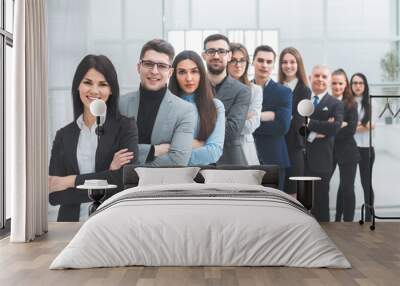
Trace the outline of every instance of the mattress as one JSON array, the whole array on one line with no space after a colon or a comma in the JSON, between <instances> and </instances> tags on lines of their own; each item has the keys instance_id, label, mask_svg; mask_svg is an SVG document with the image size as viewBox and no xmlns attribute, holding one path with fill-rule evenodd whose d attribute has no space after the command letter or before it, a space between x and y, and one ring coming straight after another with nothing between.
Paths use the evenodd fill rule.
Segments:
<instances>
[{"instance_id":1,"label":"mattress","mask_svg":"<svg viewBox=\"0 0 400 286\"><path fill-rule=\"evenodd\" d=\"M140 265L149 266L277 266L351 268L350 264L343 254L331 240L317 222L297 200L279 190L255 185L227 184L193 184L162 185L137 187L125 190L108 199L98 209L83 225L75 236L50 265L50 269L109 267Z\"/></svg>"}]
</instances>

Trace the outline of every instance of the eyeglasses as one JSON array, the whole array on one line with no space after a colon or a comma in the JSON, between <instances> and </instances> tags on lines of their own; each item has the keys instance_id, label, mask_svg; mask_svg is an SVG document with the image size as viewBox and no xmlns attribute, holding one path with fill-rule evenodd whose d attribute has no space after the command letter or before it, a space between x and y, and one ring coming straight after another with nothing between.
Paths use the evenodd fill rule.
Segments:
<instances>
[{"instance_id":1,"label":"eyeglasses","mask_svg":"<svg viewBox=\"0 0 400 286\"><path fill-rule=\"evenodd\" d=\"M234 65L245 65L247 63L246 59L242 59L238 60L236 59L232 59L229 63L229 64Z\"/></svg>"},{"instance_id":2,"label":"eyeglasses","mask_svg":"<svg viewBox=\"0 0 400 286\"><path fill-rule=\"evenodd\" d=\"M268 65L270 65L274 63L274 60L269 60L268 58L268 60L260 58L257 58L257 62L261 64L266 63Z\"/></svg>"},{"instance_id":3,"label":"eyeglasses","mask_svg":"<svg viewBox=\"0 0 400 286\"><path fill-rule=\"evenodd\" d=\"M210 49L205 50L205 53L209 56L215 56L215 55L217 52L219 56L223 56L227 55L230 51L231 50L223 49L214 49L210 48Z\"/></svg>"},{"instance_id":4,"label":"eyeglasses","mask_svg":"<svg viewBox=\"0 0 400 286\"><path fill-rule=\"evenodd\" d=\"M364 82L360 81L355 81L350 84L354 85L364 85Z\"/></svg>"},{"instance_id":5,"label":"eyeglasses","mask_svg":"<svg viewBox=\"0 0 400 286\"><path fill-rule=\"evenodd\" d=\"M157 66L157 70L160 72L164 72L168 71L171 67L171 65L170 64L162 63L158 63L148 60L141 60L140 63L143 67L149 70L151 70L155 67L153 66Z\"/></svg>"}]
</instances>

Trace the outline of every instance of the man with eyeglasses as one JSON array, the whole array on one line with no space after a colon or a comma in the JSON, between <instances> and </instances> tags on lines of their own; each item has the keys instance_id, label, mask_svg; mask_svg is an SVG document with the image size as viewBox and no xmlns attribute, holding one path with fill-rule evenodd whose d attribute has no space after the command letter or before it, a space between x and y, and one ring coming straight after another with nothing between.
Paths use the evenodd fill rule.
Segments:
<instances>
[{"instance_id":1,"label":"man with eyeglasses","mask_svg":"<svg viewBox=\"0 0 400 286\"><path fill-rule=\"evenodd\" d=\"M227 73L227 64L231 59L231 53L229 49L229 41L226 36L219 34L214 34L207 37L204 41L204 51L202 55L207 65L209 79L215 90L215 97L223 102L225 109L226 122L225 129L225 139L223 153L217 164L224 165L248 165L241 147L240 136L242 130L246 119L251 97L250 89L245 85L229 76Z\"/></svg>"},{"instance_id":2,"label":"man with eyeglasses","mask_svg":"<svg viewBox=\"0 0 400 286\"><path fill-rule=\"evenodd\" d=\"M284 191L285 174L285 170L290 164L287 147L285 139L285 134L289 131L292 109L292 93L290 89L272 80L271 76L274 66L276 58L276 53L270 46L264 45L256 47L253 57L253 64L255 72L254 82L263 88L263 98L261 118L261 123L258 129L253 133L260 162L263 164L271 164L279 166L279 189Z\"/></svg>"},{"instance_id":3,"label":"man with eyeglasses","mask_svg":"<svg viewBox=\"0 0 400 286\"><path fill-rule=\"evenodd\" d=\"M167 88L167 83L173 71L171 66L174 56L174 49L171 44L161 39L155 39L146 43L142 48L140 55L140 60L137 65L137 69L140 77L140 86L138 91L129 93L121 97L120 102L120 110L121 114L130 117L134 116L138 125L139 141L139 164L158 166L168 166L173 165L186 166L190 158L192 148L192 144L195 121L195 116L193 105L172 94Z\"/></svg>"}]
</instances>

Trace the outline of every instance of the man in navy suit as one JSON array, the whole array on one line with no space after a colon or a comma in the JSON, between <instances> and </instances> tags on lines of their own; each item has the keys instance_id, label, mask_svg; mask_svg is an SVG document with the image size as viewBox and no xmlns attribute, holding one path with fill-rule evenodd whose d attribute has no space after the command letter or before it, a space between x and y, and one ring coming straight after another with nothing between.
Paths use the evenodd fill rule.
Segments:
<instances>
[{"instance_id":1,"label":"man in navy suit","mask_svg":"<svg viewBox=\"0 0 400 286\"><path fill-rule=\"evenodd\" d=\"M344 108L342 102L332 96L328 92L328 88L330 84L331 75L329 70L326 66L318 65L313 68L310 78L312 93L311 99L315 107L314 113L311 116L308 125L309 134L307 139L306 150L306 159L305 174L309 176L316 176L322 179L316 182L314 190L314 199L312 213L318 221L326 222L330 220L329 211L329 182L331 171L333 164L333 151L335 135L339 132L343 120Z\"/></svg>"},{"instance_id":2,"label":"man in navy suit","mask_svg":"<svg viewBox=\"0 0 400 286\"><path fill-rule=\"evenodd\" d=\"M285 168L289 167L290 163L285 138L285 134L289 131L292 109L292 93L290 89L274 81L270 77L275 63L276 53L272 48L266 45L256 47L253 58L253 64L255 71L255 77L254 82L263 87L263 100L260 127L253 133L259 158L261 164L272 164L280 166L279 179L279 189L284 190L285 172Z\"/></svg>"}]
</instances>

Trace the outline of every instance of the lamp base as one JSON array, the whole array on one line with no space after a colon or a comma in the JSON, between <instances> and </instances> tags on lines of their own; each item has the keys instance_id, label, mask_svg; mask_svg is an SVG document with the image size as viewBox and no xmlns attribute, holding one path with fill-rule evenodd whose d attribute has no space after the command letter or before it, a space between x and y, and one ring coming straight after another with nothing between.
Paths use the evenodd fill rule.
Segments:
<instances>
[{"instance_id":1,"label":"lamp base","mask_svg":"<svg viewBox=\"0 0 400 286\"><path fill-rule=\"evenodd\" d=\"M105 189L88 189L88 196L93 202L88 208L89 213L89 217L93 212L95 212L100 205L101 204L101 200L105 197L106 191Z\"/></svg>"}]
</instances>

